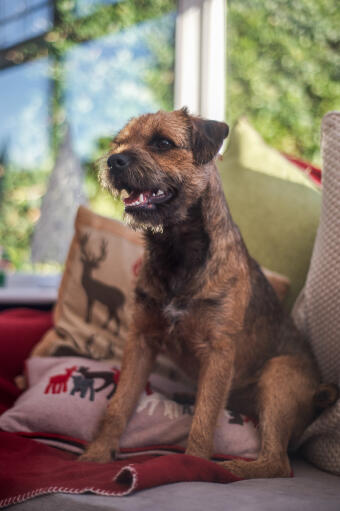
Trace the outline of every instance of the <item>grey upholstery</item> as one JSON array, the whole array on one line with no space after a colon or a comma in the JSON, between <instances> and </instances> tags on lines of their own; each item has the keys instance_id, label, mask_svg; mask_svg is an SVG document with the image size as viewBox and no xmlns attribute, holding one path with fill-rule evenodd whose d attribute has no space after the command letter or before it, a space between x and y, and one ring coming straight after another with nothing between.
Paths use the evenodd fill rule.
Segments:
<instances>
[{"instance_id":1,"label":"grey upholstery","mask_svg":"<svg viewBox=\"0 0 340 511\"><path fill-rule=\"evenodd\" d=\"M125 497L105 497L89 495L73 495L59 494L39 497L15 506L15 511L58 511L62 510L73 511L172 511L281 511L340 511L340 477L323 472L300 459L294 459L293 466L295 477L286 479L248 480L225 485L210 483L180 483L162 486L144 491Z\"/></svg>"}]
</instances>

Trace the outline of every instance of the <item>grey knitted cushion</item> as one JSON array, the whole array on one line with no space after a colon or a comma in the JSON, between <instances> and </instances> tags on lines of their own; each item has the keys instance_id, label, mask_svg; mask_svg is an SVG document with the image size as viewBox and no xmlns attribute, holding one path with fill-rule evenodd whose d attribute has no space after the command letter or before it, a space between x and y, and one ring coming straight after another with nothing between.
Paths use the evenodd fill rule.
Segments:
<instances>
[{"instance_id":1,"label":"grey knitted cushion","mask_svg":"<svg viewBox=\"0 0 340 511\"><path fill-rule=\"evenodd\" d=\"M321 217L306 283L294 307L293 316L297 325L308 337L312 346L320 368L323 381L337 383L340 387L340 112L328 112L323 119L322 124L321 142L323 161L323 192ZM340 399L335 405L323 412L316 421L307 428L300 441L305 456L313 463L323 469L340 475Z\"/></svg>"}]
</instances>

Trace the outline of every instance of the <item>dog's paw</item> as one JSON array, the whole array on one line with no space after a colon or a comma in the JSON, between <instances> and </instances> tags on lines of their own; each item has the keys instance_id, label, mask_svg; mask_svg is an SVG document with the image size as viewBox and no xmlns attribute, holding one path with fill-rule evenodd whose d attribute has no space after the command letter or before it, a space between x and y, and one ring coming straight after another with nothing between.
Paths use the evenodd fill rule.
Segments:
<instances>
[{"instance_id":1,"label":"dog's paw","mask_svg":"<svg viewBox=\"0 0 340 511\"><path fill-rule=\"evenodd\" d=\"M78 461L94 462L99 463L108 463L114 461L116 457L117 450L104 446L100 445L90 444L83 454L78 458Z\"/></svg>"},{"instance_id":2,"label":"dog's paw","mask_svg":"<svg viewBox=\"0 0 340 511\"><path fill-rule=\"evenodd\" d=\"M188 442L188 446L185 452L185 454L192 456L194 456L205 459L210 459L211 455L211 449L206 448L205 446L201 446L192 442Z\"/></svg>"},{"instance_id":3,"label":"dog's paw","mask_svg":"<svg viewBox=\"0 0 340 511\"><path fill-rule=\"evenodd\" d=\"M219 462L223 467L237 477L241 479L266 478L287 477L291 477L291 468L288 459L284 460L256 460L252 461L238 460L234 460Z\"/></svg>"}]
</instances>

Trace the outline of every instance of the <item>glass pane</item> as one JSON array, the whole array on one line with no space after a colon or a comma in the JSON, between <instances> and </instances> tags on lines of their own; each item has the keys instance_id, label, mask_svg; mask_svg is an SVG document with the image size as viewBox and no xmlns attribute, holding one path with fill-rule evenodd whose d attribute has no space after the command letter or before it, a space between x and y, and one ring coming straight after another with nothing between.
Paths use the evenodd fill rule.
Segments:
<instances>
[{"instance_id":1,"label":"glass pane","mask_svg":"<svg viewBox=\"0 0 340 511\"><path fill-rule=\"evenodd\" d=\"M113 4L121 1L123 0L76 0L75 3L75 12L77 16L81 17L90 15L98 6L105 5Z\"/></svg>"},{"instance_id":2,"label":"glass pane","mask_svg":"<svg viewBox=\"0 0 340 511\"><path fill-rule=\"evenodd\" d=\"M227 102L229 106L228 116L233 122L242 115L246 115L248 119L269 143L284 152L320 164L320 124L322 117L327 111L339 108L340 86L340 56L339 52L340 12L338 0L326 0L319 2L304 0L294 3L287 0L274 1L270 0L228 0L229 93Z\"/></svg>"},{"instance_id":3,"label":"glass pane","mask_svg":"<svg viewBox=\"0 0 340 511\"><path fill-rule=\"evenodd\" d=\"M7 161L15 171L32 170L45 166L49 155L49 134L48 129L49 107L49 96L50 84L48 76L48 59L40 59L40 60L3 70L0 74L0 109L2 118L7 121L0 123L0 147L6 146Z\"/></svg>"},{"instance_id":4,"label":"glass pane","mask_svg":"<svg viewBox=\"0 0 340 511\"><path fill-rule=\"evenodd\" d=\"M132 116L161 108L171 109L173 105L174 32L175 26L175 2L167 1L153 2L147 0L141 13L137 3L126 1L124 15L112 5L103 28L96 14L85 17L80 25L69 23L69 14L61 17L61 27L54 30L48 44L52 50L49 57L0 71L0 110L7 123L0 124L0 245L4 245L17 269L27 268L30 255L30 245L33 238L33 256L40 261L51 256L45 251L47 239L53 247L56 235L59 239L58 244L67 248L69 234L73 228L73 212L69 214L65 204L77 205L86 172L86 188L92 209L104 214L116 215L120 212L111 197L103 197L90 164L105 150L109 138ZM25 32L25 16L18 18L18 33ZM67 227L58 212L62 210L67 213ZM74 44L73 39L90 38L86 43ZM19 51L31 53L34 46L30 44ZM35 30L46 28L43 24L37 24ZM135 18L145 21L133 24ZM108 21L113 30L108 33ZM58 151L51 151L51 140L54 148ZM106 2L91 2L98 5ZM59 228L54 228L57 221Z\"/></svg>"},{"instance_id":5,"label":"glass pane","mask_svg":"<svg viewBox=\"0 0 340 511\"><path fill-rule=\"evenodd\" d=\"M18 43L32 38L45 33L52 27L53 15L53 9L52 5L47 4L40 7L34 8L34 5L29 5L29 8L25 9L21 8L26 5L21 2L16 2L12 4L7 3L4 4L4 9L0 11L1 17L0 19L4 21L0 26L0 46L4 48L9 47Z\"/></svg>"},{"instance_id":6,"label":"glass pane","mask_svg":"<svg viewBox=\"0 0 340 511\"><path fill-rule=\"evenodd\" d=\"M155 111L161 108L171 108L173 103L173 57L175 16L172 14L136 25L117 33L78 46L67 53L65 62L66 70L66 102L67 118L70 125L76 151L83 161L93 156L98 139L106 136L111 137L131 117L150 111ZM163 53L169 53L163 61L163 69L161 69L156 42ZM166 86L164 91L164 80Z\"/></svg>"},{"instance_id":7,"label":"glass pane","mask_svg":"<svg viewBox=\"0 0 340 511\"><path fill-rule=\"evenodd\" d=\"M53 8L47 5L37 10L32 11L27 13L25 17L25 39L37 36L46 32L52 27L53 15Z\"/></svg>"},{"instance_id":8,"label":"glass pane","mask_svg":"<svg viewBox=\"0 0 340 511\"><path fill-rule=\"evenodd\" d=\"M5 19L18 14L25 10L26 4L25 0L2 0L0 4L0 19Z\"/></svg>"},{"instance_id":9,"label":"glass pane","mask_svg":"<svg viewBox=\"0 0 340 511\"><path fill-rule=\"evenodd\" d=\"M23 17L19 17L10 22L6 22L6 24L0 26L1 47L6 48L4 47L9 47L16 43L25 38L24 36L25 30L25 22Z\"/></svg>"},{"instance_id":10,"label":"glass pane","mask_svg":"<svg viewBox=\"0 0 340 511\"><path fill-rule=\"evenodd\" d=\"M51 163L49 136L49 102L50 84L48 74L48 58L0 71L0 108L2 119L7 121L0 123L0 194L0 245L4 246L13 264L19 268L29 260L29 245L33 227L39 216L40 201L45 189L45 185Z\"/></svg>"}]
</instances>

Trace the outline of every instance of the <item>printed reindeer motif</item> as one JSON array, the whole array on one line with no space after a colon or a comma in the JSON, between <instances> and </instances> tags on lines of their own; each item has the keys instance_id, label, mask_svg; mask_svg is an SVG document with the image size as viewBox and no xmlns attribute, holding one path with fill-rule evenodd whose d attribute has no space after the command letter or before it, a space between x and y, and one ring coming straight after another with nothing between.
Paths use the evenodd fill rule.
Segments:
<instances>
[{"instance_id":1,"label":"printed reindeer motif","mask_svg":"<svg viewBox=\"0 0 340 511\"><path fill-rule=\"evenodd\" d=\"M80 236L79 241L81 252L81 261L83 264L83 269L81 283L85 291L87 298L86 322L90 323L91 319L92 310L95 300L108 308L108 316L107 320L102 327L107 328L112 318L114 318L116 323L116 336L119 332L121 323L118 312L123 306L125 302L125 296L120 290L113 286L111 286L92 277L92 271L99 267L100 263L107 257L107 242L104 238L101 243L100 254L97 256L93 255L86 246L89 238L88 233Z\"/></svg>"},{"instance_id":2,"label":"printed reindeer motif","mask_svg":"<svg viewBox=\"0 0 340 511\"><path fill-rule=\"evenodd\" d=\"M102 338L96 334L90 334L84 341L83 345L75 338L73 334L63 327L55 326L55 330L58 336L65 341L65 343L57 347L52 356L75 356L89 358L96 360L104 360L114 358L115 352L112 343L110 339Z\"/></svg>"},{"instance_id":3,"label":"printed reindeer motif","mask_svg":"<svg viewBox=\"0 0 340 511\"><path fill-rule=\"evenodd\" d=\"M90 371L88 367L81 366L77 371L82 374L83 378L89 381L93 381L96 379L102 379L103 383L99 387L95 388L95 392L99 392L111 386L112 387L106 399L110 399L114 393L119 379L120 371L116 370L110 371Z\"/></svg>"},{"instance_id":4,"label":"printed reindeer motif","mask_svg":"<svg viewBox=\"0 0 340 511\"><path fill-rule=\"evenodd\" d=\"M94 401L95 398L94 381L95 380L87 378L83 375L82 374L78 375L74 375L72 376L73 382L73 388L71 392L70 391L70 395L74 395L79 392L81 398L85 398L85 397L89 391L89 397L90 401Z\"/></svg>"},{"instance_id":5,"label":"printed reindeer motif","mask_svg":"<svg viewBox=\"0 0 340 511\"><path fill-rule=\"evenodd\" d=\"M45 389L44 393L47 394L51 391L54 394L63 392L67 392L67 385L69 378L70 380L71 374L77 369L76 365L66 369L64 374L58 374L50 377L49 382Z\"/></svg>"}]
</instances>

